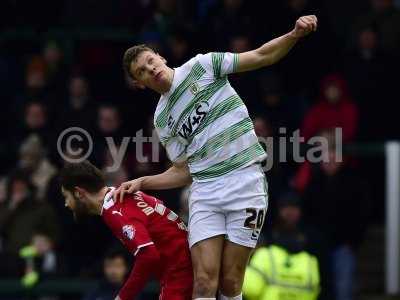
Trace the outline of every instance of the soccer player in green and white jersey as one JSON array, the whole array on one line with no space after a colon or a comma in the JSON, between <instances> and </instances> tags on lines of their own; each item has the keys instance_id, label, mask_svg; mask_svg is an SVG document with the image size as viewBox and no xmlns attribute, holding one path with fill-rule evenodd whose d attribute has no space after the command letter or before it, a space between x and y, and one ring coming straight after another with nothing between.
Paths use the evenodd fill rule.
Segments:
<instances>
[{"instance_id":1,"label":"soccer player in green and white jersey","mask_svg":"<svg viewBox=\"0 0 400 300\"><path fill-rule=\"evenodd\" d=\"M167 189L181 187L192 182L189 200L189 237L194 273L193 299L215 299L218 289L220 293L220 299L242 299L241 290L246 265L252 248L256 246L257 240L264 221L267 205L267 188L264 174L260 167L260 162L267 156L259 143L245 105L228 81L227 74L253 70L276 63L287 54L297 41L317 29L317 19L314 15L299 17L292 31L265 44L254 50L242 53L217 53L199 54L181 66L173 69L166 65L166 60L145 45L134 46L126 51L123 60L124 70L136 86L143 88L147 87L161 94L154 117L155 127L173 165L162 174L142 177L122 184L115 194L131 193L138 190Z\"/></svg>"}]
</instances>

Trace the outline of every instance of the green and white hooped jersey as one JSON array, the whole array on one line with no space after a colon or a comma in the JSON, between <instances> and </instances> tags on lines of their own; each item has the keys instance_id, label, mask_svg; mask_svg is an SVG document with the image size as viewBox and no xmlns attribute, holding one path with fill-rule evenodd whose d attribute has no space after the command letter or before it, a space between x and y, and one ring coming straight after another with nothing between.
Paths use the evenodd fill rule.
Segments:
<instances>
[{"instance_id":1,"label":"green and white hooped jersey","mask_svg":"<svg viewBox=\"0 0 400 300\"><path fill-rule=\"evenodd\" d=\"M231 86L226 75L235 71L238 63L238 54L226 53L209 53L204 55L200 54L190 60L175 70L173 81L170 91L162 95L158 103L154 118L154 123L161 142L165 148L171 161L176 162L187 160L193 180L198 181L205 181L212 180L249 165L257 161L262 161L267 155L259 143L246 107L242 100Z\"/></svg>"}]
</instances>

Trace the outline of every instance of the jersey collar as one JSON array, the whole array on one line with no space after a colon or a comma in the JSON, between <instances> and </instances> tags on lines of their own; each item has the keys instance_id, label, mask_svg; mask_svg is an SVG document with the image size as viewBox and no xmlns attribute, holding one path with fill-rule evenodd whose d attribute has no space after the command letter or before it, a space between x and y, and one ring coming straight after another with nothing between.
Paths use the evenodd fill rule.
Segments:
<instances>
[{"instance_id":1,"label":"jersey collar","mask_svg":"<svg viewBox=\"0 0 400 300\"><path fill-rule=\"evenodd\" d=\"M115 187L108 187L108 190L104 198L103 203L103 204L100 215L102 215L104 209L108 209L114 205L113 193L115 189Z\"/></svg>"}]
</instances>

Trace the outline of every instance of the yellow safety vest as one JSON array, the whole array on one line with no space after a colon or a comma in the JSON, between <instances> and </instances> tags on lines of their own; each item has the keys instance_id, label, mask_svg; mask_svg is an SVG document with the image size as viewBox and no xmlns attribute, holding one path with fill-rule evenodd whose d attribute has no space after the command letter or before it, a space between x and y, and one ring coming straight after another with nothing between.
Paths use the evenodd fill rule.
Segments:
<instances>
[{"instance_id":1,"label":"yellow safety vest","mask_svg":"<svg viewBox=\"0 0 400 300\"><path fill-rule=\"evenodd\" d=\"M284 248L273 245L268 247L262 247L257 249L250 261L250 263L246 270L243 288L243 293L247 300L316 300L320 290L320 280L318 262L316 257L304 251L294 254L290 254Z\"/></svg>"}]
</instances>

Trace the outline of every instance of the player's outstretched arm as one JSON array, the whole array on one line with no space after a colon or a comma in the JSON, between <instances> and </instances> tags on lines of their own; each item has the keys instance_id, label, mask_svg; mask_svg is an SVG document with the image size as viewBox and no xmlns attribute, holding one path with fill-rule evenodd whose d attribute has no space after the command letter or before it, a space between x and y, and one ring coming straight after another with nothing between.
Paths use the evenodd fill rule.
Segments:
<instances>
[{"instance_id":1,"label":"player's outstretched arm","mask_svg":"<svg viewBox=\"0 0 400 300\"><path fill-rule=\"evenodd\" d=\"M317 30L317 18L313 15L300 17L296 22L295 27L291 32L274 39L266 43L260 47L251 51L245 52L239 54L238 64L236 72L243 72L253 70L273 64L277 62L287 54L297 42L301 38L307 35L311 32Z\"/></svg>"},{"instance_id":2,"label":"player's outstretched arm","mask_svg":"<svg viewBox=\"0 0 400 300\"><path fill-rule=\"evenodd\" d=\"M131 193L135 192L139 190L159 190L176 188L185 186L191 183L192 180L190 174L188 166L186 162L181 163L174 163L172 167L160 174L150 176L146 176L142 177L123 183L114 193L114 197L116 200L118 196L121 202L125 194L126 193Z\"/></svg>"},{"instance_id":3,"label":"player's outstretched arm","mask_svg":"<svg viewBox=\"0 0 400 300\"><path fill-rule=\"evenodd\" d=\"M154 245L150 245L141 249L136 258L134 266L129 276L129 277L120 291L116 299L123 300L127 300L136 299L136 296L140 293L151 276L158 273L160 261L160 257L159 253Z\"/></svg>"}]
</instances>

